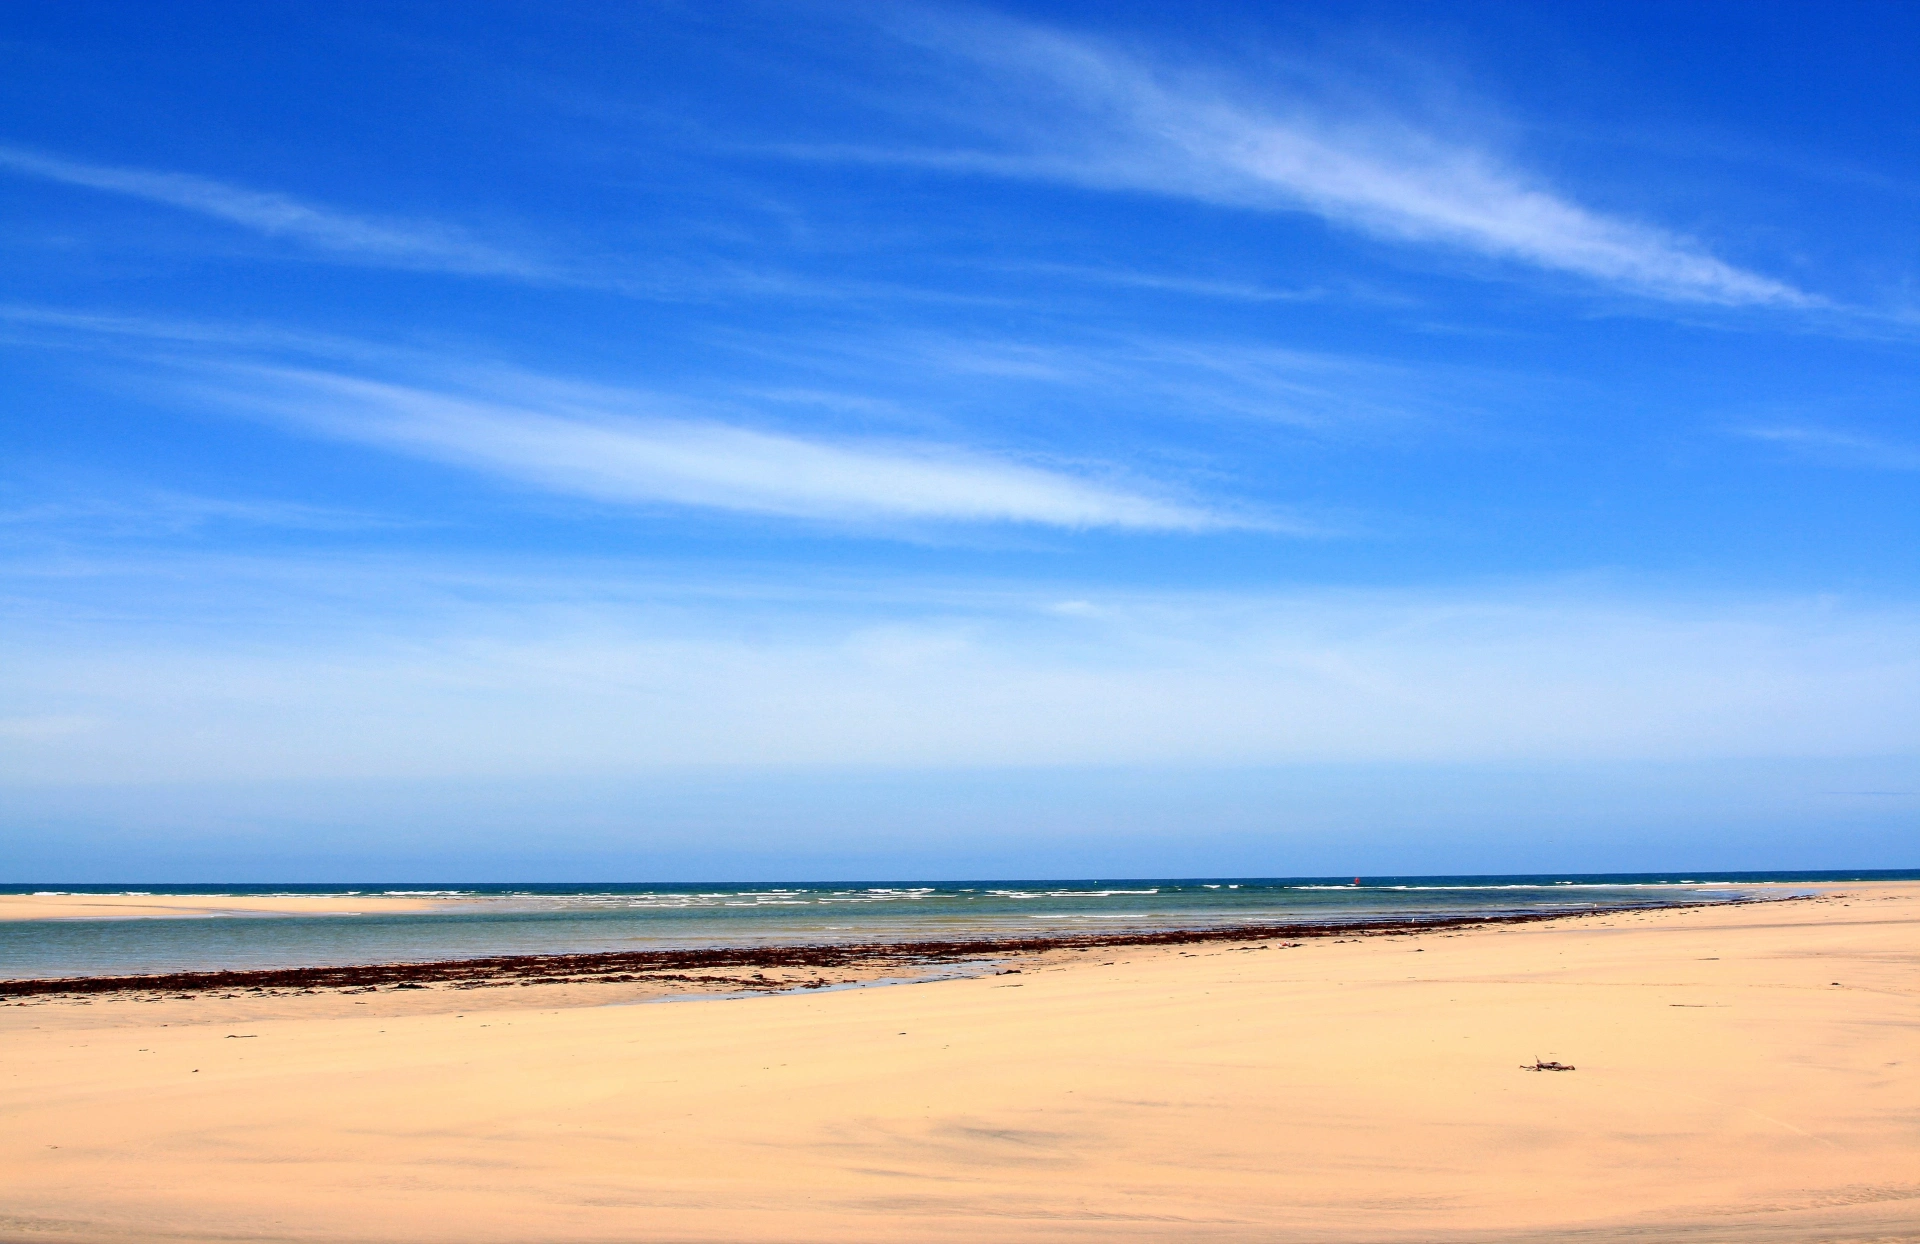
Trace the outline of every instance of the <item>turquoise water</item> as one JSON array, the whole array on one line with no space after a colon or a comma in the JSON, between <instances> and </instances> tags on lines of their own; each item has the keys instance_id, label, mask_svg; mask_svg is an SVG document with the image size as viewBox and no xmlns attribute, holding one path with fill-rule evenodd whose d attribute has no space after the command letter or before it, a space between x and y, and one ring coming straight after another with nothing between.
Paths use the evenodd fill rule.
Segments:
<instances>
[{"instance_id":1,"label":"turquoise water","mask_svg":"<svg viewBox=\"0 0 1920 1244\"><path fill-rule=\"evenodd\" d=\"M463 885L451 883L328 885L3 885L0 893L141 893L209 896L288 894L433 897L448 908L428 913L309 916L225 915L201 918L0 922L0 979L436 960L515 954L664 949L722 945L960 939L1187 928L1290 922L1340 923L1361 920L1505 914L1723 901L1783 892L1762 882L1814 884L1846 880L1920 880L1920 871L1881 872L1626 874L1363 878L1258 878L848 883Z\"/></svg>"}]
</instances>

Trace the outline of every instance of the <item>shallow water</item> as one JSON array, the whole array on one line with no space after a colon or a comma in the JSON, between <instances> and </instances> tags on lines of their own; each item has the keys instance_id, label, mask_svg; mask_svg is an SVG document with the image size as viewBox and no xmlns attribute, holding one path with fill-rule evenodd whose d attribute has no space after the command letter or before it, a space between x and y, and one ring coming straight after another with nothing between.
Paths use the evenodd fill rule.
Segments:
<instances>
[{"instance_id":1,"label":"shallow water","mask_svg":"<svg viewBox=\"0 0 1920 1244\"><path fill-rule=\"evenodd\" d=\"M435 960L515 954L664 949L720 945L956 939L1226 926L1245 923L1316 922L1527 913L1725 901L1782 891L1754 883L1920 879L1920 871L1844 873L1607 874L1365 878L1256 878L848 883L467 885L432 883L295 886L243 885L0 886L0 893L430 896L449 904L438 912L305 916L226 915L198 918L0 922L0 979Z\"/></svg>"}]
</instances>

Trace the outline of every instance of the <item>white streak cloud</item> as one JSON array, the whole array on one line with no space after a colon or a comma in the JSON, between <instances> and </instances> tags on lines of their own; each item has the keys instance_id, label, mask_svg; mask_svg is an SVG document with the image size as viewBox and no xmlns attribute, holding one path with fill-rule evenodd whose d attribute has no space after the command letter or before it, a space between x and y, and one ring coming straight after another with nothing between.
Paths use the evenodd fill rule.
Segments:
<instances>
[{"instance_id":1,"label":"white streak cloud","mask_svg":"<svg viewBox=\"0 0 1920 1244\"><path fill-rule=\"evenodd\" d=\"M0 169L65 184L142 199L226 222L269 237L283 239L322 252L384 266L465 274L538 278L548 275L538 263L473 239L452 228L427 222L381 220L314 205L284 194L259 191L185 173L99 165L12 147L0 147Z\"/></svg>"},{"instance_id":2,"label":"white streak cloud","mask_svg":"<svg viewBox=\"0 0 1920 1244\"><path fill-rule=\"evenodd\" d=\"M1003 146L990 151L817 148L813 153L1066 181L1108 189L1140 190L1243 207L1308 212L1339 226L1394 240L1441 245L1575 275L1638 294L1673 300L1734 305L1810 305L1817 300L1785 283L1733 266L1678 234L1588 208L1490 153L1379 115L1337 117L1303 104L1258 102L1254 92L1173 74L1098 44L1037 28L985 20L973 24L932 22L910 34L937 54L970 64L990 81L978 96L999 99L999 107L974 105L965 121L994 129Z\"/></svg>"},{"instance_id":3,"label":"white streak cloud","mask_svg":"<svg viewBox=\"0 0 1920 1244\"><path fill-rule=\"evenodd\" d=\"M555 492L604 502L683 506L803 519L860 523L938 522L1031 524L1064 528L1194 531L1259 524L1093 479L950 446L898 441L836 439L757 429L708 418L664 417L631 413L649 404L645 396L523 378L506 397L479 397L316 371L262 368L231 371L254 382L219 393L229 405L279 416L323 433L484 472Z\"/></svg>"}]
</instances>

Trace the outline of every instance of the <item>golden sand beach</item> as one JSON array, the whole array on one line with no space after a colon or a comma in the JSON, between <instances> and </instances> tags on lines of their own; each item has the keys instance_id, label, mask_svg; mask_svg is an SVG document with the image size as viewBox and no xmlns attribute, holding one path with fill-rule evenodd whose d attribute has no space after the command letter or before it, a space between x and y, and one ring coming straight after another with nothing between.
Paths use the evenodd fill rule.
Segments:
<instances>
[{"instance_id":1,"label":"golden sand beach","mask_svg":"<svg viewBox=\"0 0 1920 1244\"><path fill-rule=\"evenodd\" d=\"M879 988L611 1006L591 988L240 997L29 999L0 1008L6 1067L0 1085L0 1239L15 1241L957 1241L1130 1239L1200 1241L1920 1241L1920 885L1855 885L1808 900L1587 917L1414 936L1048 954L1010 974ZM1563 1073L1522 1070L1540 1058L1573 1066Z\"/></svg>"}]
</instances>

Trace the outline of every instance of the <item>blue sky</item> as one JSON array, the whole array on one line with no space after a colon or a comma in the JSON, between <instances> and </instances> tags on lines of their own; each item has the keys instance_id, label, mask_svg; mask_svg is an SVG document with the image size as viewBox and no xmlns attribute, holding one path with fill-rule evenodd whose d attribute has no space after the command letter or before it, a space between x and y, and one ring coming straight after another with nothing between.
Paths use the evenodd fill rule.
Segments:
<instances>
[{"instance_id":1,"label":"blue sky","mask_svg":"<svg viewBox=\"0 0 1920 1244\"><path fill-rule=\"evenodd\" d=\"M1 625L0 770L14 879L647 878L1214 874L1911 866L1920 806L1920 297L1920 89L1907 61L1920 21L1908 5L807 5L150 5L18 2L0 14Z\"/></svg>"}]
</instances>

